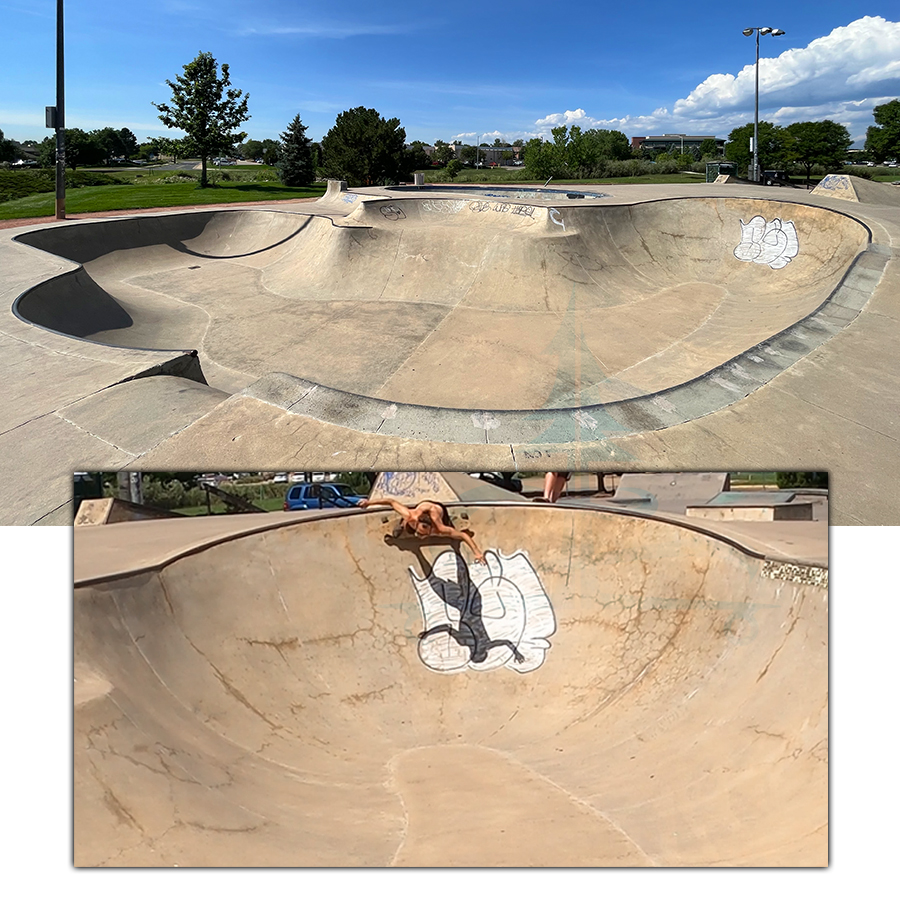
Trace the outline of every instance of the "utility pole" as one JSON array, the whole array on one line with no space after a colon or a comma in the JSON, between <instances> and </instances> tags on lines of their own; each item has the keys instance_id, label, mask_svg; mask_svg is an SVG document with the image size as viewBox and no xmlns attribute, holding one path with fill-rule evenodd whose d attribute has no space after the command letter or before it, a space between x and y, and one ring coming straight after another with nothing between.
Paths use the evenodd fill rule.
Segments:
<instances>
[{"instance_id":1,"label":"utility pole","mask_svg":"<svg viewBox=\"0 0 900 900\"><path fill-rule=\"evenodd\" d=\"M64 0L57 0L57 26L56 35L57 49L56 72L56 108L55 117L56 139L56 201L55 205L56 219L61 220L66 218L65 207L65 113L64 52Z\"/></svg>"}]
</instances>

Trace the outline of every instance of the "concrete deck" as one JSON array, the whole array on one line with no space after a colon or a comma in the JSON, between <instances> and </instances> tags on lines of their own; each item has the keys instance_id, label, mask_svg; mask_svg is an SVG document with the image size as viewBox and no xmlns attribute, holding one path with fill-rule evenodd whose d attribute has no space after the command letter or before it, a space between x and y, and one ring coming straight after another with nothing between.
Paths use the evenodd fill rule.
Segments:
<instances>
[{"instance_id":1,"label":"concrete deck","mask_svg":"<svg viewBox=\"0 0 900 900\"><path fill-rule=\"evenodd\" d=\"M140 216L0 231L1 300L0 349L9 392L0 407L0 463L15 476L3 485L1 523L70 522L69 483L73 469L204 469L364 468L501 470L826 469L832 474L834 525L899 523L900 488L889 464L900 450L900 373L890 362L899 336L900 275L891 254L900 237L900 209L885 185L880 206L787 189L728 185L602 187L604 199L462 197L459 193L355 192L295 206ZM776 230L753 239L742 227L757 215ZM794 224L798 252L779 230L775 221Z\"/></svg>"},{"instance_id":2,"label":"concrete deck","mask_svg":"<svg viewBox=\"0 0 900 900\"><path fill-rule=\"evenodd\" d=\"M74 857L76 866L820 866L828 863L828 646L827 569L795 562L777 537L778 561L669 517L526 503L451 505L451 513L487 549L488 569L438 541L390 544L382 512L356 511L298 518L290 514L135 522L75 529ZM827 558L827 530L816 552Z\"/></svg>"}]
</instances>

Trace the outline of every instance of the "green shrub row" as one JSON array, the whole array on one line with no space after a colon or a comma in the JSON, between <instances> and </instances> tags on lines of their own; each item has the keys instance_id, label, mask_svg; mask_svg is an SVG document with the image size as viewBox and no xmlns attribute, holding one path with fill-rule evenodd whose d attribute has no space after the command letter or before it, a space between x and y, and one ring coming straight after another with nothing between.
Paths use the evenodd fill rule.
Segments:
<instances>
[{"instance_id":1,"label":"green shrub row","mask_svg":"<svg viewBox=\"0 0 900 900\"><path fill-rule=\"evenodd\" d=\"M56 174L53 168L26 170L0 170L0 203L25 197L32 194L54 192L56 184ZM67 189L89 186L97 186L128 183L126 179L99 172L77 170L73 172L66 171L65 180Z\"/></svg>"}]
</instances>

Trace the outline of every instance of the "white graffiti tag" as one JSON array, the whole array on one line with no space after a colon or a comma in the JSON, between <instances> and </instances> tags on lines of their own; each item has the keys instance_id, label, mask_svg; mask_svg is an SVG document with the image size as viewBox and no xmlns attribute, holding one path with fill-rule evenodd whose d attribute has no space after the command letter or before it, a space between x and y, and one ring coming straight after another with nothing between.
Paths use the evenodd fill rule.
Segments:
<instances>
[{"instance_id":1,"label":"white graffiti tag","mask_svg":"<svg viewBox=\"0 0 900 900\"><path fill-rule=\"evenodd\" d=\"M565 230L565 223L563 219L562 214L555 208L549 208L549 217L553 223L560 226Z\"/></svg>"},{"instance_id":2,"label":"white graffiti tag","mask_svg":"<svg viewBox=\"0 0 900 900\"><path fill-rule=\"evenodd\" d=\"M774 269L784 268L799 252L799 240L793 222L784 222L777 218L768 223L763 216L756 215L747 224L740 220L741 228L741 241L733 252L737 259L769 266Z\"/></svg>"},{"instance_id":3,"label":"white graffiti tag","mask_svg":"<svg viewBox=\"0 0 900 900\"><path fill-rule=\"evenodd\" d=\"M542 664L550 647L548 637L556 631L554 612L538 576L523 550L508 557L492 549L485 552L486 566L478 565L471 570L459 554L449 550L441 553L423 577L410 567L410 575L422 610L425 626L419 638L419 655L425 665L438 672L453 673L468 668L481 671L506 666L520 673L530 672Z\"/></svg>"},{"instance_id":4,"label":"white graffiti tag","mask_svg":"<svg viewBox=\"0 0 900 900\"><path fill-rule=\"evenodd\" d=\"M466 201L462 200L453 200L436 198L425 200L422 205L425 210L432 212L450 214L458 213L466 205Z\"/></svg>"}]
</instances>

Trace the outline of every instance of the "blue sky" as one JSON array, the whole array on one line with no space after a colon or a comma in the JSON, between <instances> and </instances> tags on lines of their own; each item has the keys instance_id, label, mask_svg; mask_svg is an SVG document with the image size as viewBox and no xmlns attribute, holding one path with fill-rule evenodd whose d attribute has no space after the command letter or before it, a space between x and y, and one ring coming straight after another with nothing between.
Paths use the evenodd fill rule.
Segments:
<instances>
[{"instance_id":1,"label":"blue sky","mask_svg":"<svg viewBox=\"0 0 900 900\"><path fill-rule=\"evenodd\" d=\"M202 50L229 64L233 85L249 93L251 118L243 128L255 139L275 138L298 113L312 139L319 140L342 110L363 105L400 120L410 140L487 140L546 135L557 123L617 129L631 136L668 133L710 134L722 137L753 118L755 42L741 34L743 27L767 25L785 30L785 36L760 39L760 118L778 123L829 118L847 125L855 141L863 141L875 105L900 96L900 16L895 2L758 2L748 14L748 4L687 4L655 0L609 3L584 0L432 3L389 0L302 4L285 0L163 0L147 5L66 0L66 109L69 128L129 127L140 140L167 133L151 103L171 99L166 83ZM55 0L0 0L3 32L0 42L0 127L7 138L40 140L45 136L44 107L55 103Z\"/></svg>"}]
</instances>

